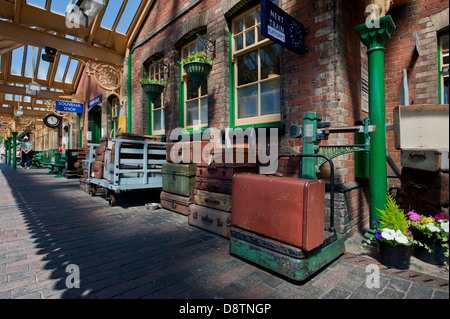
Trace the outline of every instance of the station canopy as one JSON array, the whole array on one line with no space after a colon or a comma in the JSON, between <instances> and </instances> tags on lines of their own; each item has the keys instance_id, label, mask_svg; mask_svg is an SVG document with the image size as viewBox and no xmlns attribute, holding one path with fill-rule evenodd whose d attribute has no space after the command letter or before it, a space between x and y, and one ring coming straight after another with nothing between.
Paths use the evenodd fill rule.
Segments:
<instances>
[{"instance_id":1,"label":"station canopy","mask_svg":"<svg viewBox=\"0 0 450 319\"><path fill-rule=\"evenodd\" d=\"M120 66L153 1L135 0L104 0L105 5L89 26L71 24L65 16L70 0L0 0L0 123L15 116L20 116L27 119L41 119L48 111L48 104L64 96L69 96L76 92L84 67L83 61L93 61ZM26 86L33 82L40 86L40 93L36 95L27 94ZM53 62L46 61L42 55L47 53L46 48L58 50ZM87 2L93 1L103 2L100 0L83 0ZM22 110L16 114L16 110Z\"/></svg>"}]
</instances>

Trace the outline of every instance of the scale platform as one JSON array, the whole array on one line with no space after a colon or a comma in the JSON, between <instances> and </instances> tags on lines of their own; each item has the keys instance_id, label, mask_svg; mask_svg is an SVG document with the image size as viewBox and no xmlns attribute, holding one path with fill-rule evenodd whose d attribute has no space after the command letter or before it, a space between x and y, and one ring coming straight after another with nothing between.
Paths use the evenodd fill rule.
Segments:
<instances>
[{"instance_id":1,"label":"scale platform","mask_svg":"<svg viewBox=\"0 0 450 319\"><path fill-rule=\"evenodd\" d=\"M231 227L230 232L230 253L287 277L296 281L301 281L305 280L344 253L345 249L344 240L342 236L325 231L325 239L322 245L310 251L304 251L297 247L291 246L281 242L246 231L236 227Z\"/></svg>"}]
</instances>

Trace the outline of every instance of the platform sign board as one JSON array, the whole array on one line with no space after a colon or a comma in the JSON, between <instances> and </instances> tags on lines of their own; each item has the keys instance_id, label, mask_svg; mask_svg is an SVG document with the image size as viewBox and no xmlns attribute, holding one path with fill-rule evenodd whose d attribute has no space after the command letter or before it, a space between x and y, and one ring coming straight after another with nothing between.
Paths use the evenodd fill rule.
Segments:
<instances>
[{"instance_id":1,"label":"platform sign board","mask_svg":"<svg viewBox=\"0 0 450 319\"><path fill-rule=\"evenodd\" d=\"M88 109L90 109L94 106L101 103L102 101L102 94L99 95L92 99L88 102Z\"/></svg>"},{"instance_id":2,"label":"platform sign board","mask_svg":"<svg viewBox=\"0 0 450 319\"><path fill-rule=\"evenodd\" d=\"M66 112L79 113L84 113L84 104L82 103L71 102L65 101L57 101L59 100L55 101L55 110L58 111Z\"/></svg>"},{"instance_id":3,"label":"platform sign board","mask_svg":"<svg viewBox=\"0 0 450 319\"><path fill-rule=\"evenodd\" d=\"M306 49L304 43L305 29L303 25L290 15L269 0L261 0L261 31L262 35L278 43L284 47L298 54L302 54L306 52Z\"/></svg>"}]
</instances>

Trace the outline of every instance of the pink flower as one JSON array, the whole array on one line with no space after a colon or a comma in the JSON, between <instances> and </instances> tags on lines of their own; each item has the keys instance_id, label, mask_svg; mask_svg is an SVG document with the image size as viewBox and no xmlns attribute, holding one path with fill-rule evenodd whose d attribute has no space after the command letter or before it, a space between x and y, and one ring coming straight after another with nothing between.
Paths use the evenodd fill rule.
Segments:
<instances>
[{"instance_id":1,"label":"pink flower","mask_svg":"<svg viewBox=\"0 0 450 319\"><path fill-rule=\"evenodd\" d=\"M420 215L414 212L415 211L411 211L407 213L409 214L408 215L411 221L415 221L419 220L419 221L421 220Z\"/></svg>"},{"instance_id":2,"label":"pink flower","mask_svg":"<svg viewBox=\"0 0 450 319\"><path fill-rule=\"evenodd\" d=\"M433 217L435 220L440 220L445 218L443 217L445 217L443 213L440 213Z\"/></svg>"}]
</instances>

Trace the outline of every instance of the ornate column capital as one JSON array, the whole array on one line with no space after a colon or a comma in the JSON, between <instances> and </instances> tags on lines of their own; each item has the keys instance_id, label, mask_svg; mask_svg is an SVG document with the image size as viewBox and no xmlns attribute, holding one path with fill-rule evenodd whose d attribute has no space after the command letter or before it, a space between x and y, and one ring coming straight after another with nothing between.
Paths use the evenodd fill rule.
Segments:
<instances>
[{"instance_id":1,"label":"ornate column capital","mask_svg":"<svg viewBox=\"0 0 450 319\"><path fill-rule=\"evenodd\" d=\"M378 50L384 50L384 45L386 41L390 39L393 32L395 31L396 27L390 15L388 15L368 23L364 23L354 28L360 36L362 42L367 46L368 50L368 55L371 51Z\"/></svg>"}]
</instances>

